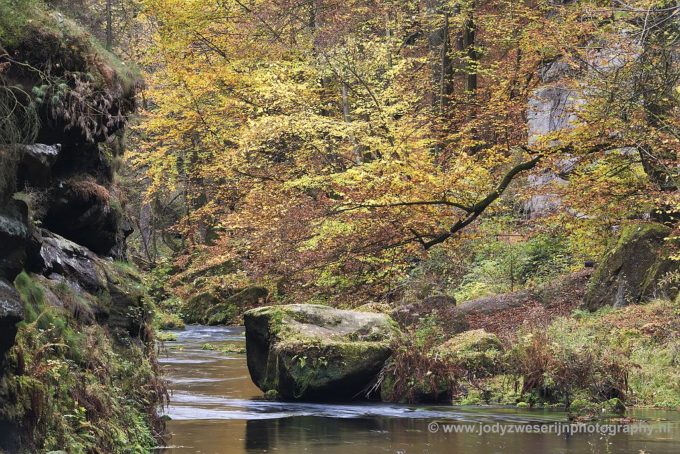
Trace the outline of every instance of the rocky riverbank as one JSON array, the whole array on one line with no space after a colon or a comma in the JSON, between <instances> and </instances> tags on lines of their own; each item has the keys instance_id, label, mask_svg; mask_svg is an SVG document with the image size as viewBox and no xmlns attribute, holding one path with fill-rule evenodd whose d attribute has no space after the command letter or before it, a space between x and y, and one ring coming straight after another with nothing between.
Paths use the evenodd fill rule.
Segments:
<instances>
[{"instance_id":1,"label":"rocky riverbank","mask_svg":"<svg viewBox=\"0 0 680 454\"><path fill-rule=\"evenodd\" d=\"M38 452L67 449L71 452L129 452L153 446L163 426L155 413L166 392L157 377L148 298L139 273L125 261L125 239L131 230L116 183L116 171L123 149L123 133L128 116L134 109L135 89L140 80L132 70L97 44L90 35L60 14L38 3L23 3L10 11L4 2L0 10L0 106L9 114L0 126L0 360L0 450Z\"/></svg>"}]
</instances>

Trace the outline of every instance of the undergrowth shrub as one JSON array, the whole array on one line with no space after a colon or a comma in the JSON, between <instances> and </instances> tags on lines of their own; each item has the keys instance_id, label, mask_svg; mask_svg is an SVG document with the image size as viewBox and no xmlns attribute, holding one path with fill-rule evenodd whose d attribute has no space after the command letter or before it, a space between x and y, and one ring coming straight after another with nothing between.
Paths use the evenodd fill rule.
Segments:
<instances>
[{"instance_id":1,"label":"undergrowth shrub","mask_svg":"<svg viewBox=\"0 0 680 454\"><path fill-rule=\"evenodd\" d=\"M49 306L45 300L45 288L25 272L16 277L15 285L26 308L26 319L20 323L14 345L8 354L8 372L0 383L1 417L18 425L24 433L26 446L36 452L54 451L67 449L69 453L107 452L116 453L143 453L156 444L162 425L156 414L157 408L167 398L164 386L157 378L158 372L152 345L124 341L118 343L99 325L83 325L73 315L72 310ZM63 288L56 293L67 293Z\"/></svg>"},{"instance_id":2,"label":"undergrowth shrub","mask_svg":"<svg viewBox=\"0 0 680 454\"><path fill-rule=\"evenodd\" d=\"M434 353L433 349L445 339L445 334L437 320L432 315L422 319L420 324L416 327L410 327L397 343L392 356L388 361L380 373L377 386L380 390L381 398L386 401L403 402L431 402L450 401L452 394L458 389L458 378L462 376L464 372L460 367L444 360L441 356Z\"/></svg>"},{"instance_id":3,"label":"undergrowth shrub","mask_svg":"<svg viewBox=\"0 0 680 454\"><path fill-rule=\"evenodd\" d=\"M628 372L630 365L626 352L602 343L573 341L576 339L556 336L552 333L537 331L522 337L510 350L508 364L510 371L522 379L522 393L528 393L536 400L542 400L549 403L563 402L568 406L576 396L584 397L591 401L602 402L614 398L625 398L628 387Z\"/></svg>"},{"instance_id":4,"label":"undergrowth shrub","mask_svg":"<svg viewBox=\"0 0 680 454\"><path fill-rule=\"evenodd\" d=\"M602 403L612 398L619 398L630 404L670 408L680 408L680 305L680 301L658 300L644 305L634 305L623 308L604 308L594 313L577 310L572 316L556 319L548 328L520 335L508 355L508 370L523 381L522 392L530 394L537 400L570 404L576 399Z\"/></svg>"},{"instance_id":5,"label":"undergrowth shrub","mask_svg":"<svg viewBox=\"0 0 680 454\"><path fill-rule=\"evenodd\" d=\"M464 301L489 295L508 292L529 286L540 284L568 271L574 266L574 259L564 238L558 236L544 235L539 235L524 241L513 242L500 235L497 240L480 244L468 271L461 279L458 286L452 292L455 296L457 301Z\"/></svg>"}]
</instances>

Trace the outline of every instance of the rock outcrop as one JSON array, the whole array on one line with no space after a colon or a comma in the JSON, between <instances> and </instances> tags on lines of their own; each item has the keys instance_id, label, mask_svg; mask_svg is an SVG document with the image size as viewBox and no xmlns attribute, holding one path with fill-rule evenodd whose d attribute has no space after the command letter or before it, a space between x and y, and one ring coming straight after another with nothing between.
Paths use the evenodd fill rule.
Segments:
<instances>
[{"instance_id":1,"label":"rock outcrop","mask_svg":"<svg viewBox=\"0 0 680 454\"><path fill-rule=\"evenodd\" d=\"M25 203L14 200L10 200L0 207L0 277L5 277L11 279L25 267L28 257L29 248L31 241L31 231L28 218L28 209Z\"/></svg>"},{"instance_id":2,"label":"rock outcrop","mask_svg":"<svg viewBox=\"0 0 680 454\"><path fill-rule=\"evenodd\" d=\"M0 279L0 368L2 365L5 353L13 344L17 329L17 323L24 319L24 309L18 293L11 284L3 279Z\"/></svg>"},{"instance_id":3,"label":"rock outcrop","mask_svg":"<svg viewBox=\"0 0 680 454\"><path fill-rule=\"evenodd\" d=\"M135 72L96 45L87 34L61 15L37 5L21 24L4 22L21 18L0 18L0 27L15 29L12 39L1 44L6 57L0 57L2 85L7 90L15 90L12 98L24 103L23 108L11 109L18 118L7 118L0 133L0 192L0 201L5 206L12 197L28 201L32 221L99 254L114 255L124 251L124 238L130 232L113 185L113 161L122 151L119 134L135 106L135 92L139 79ZM4 217L17 214L0 211Z\"/></svg>"},{"instance_id":4,"label":"rock outcrop","mask_svg":"<svg viewBox=\"0 0 680 454\"><path fill-rule=\"evenodd\" d=\"M114 161L122 151L120 133L133 109L137 77L128 67L97 45L85 31L41 2L17 2L11 5L0 4L1 53L0 58L0 103L13 102L0 128L0 451L40 452L66 448L86 452L123 452L131 446L153 446L153 416L164 392L157 380L149 331L151 309L146 305L145 291L134 268L124 262L125 238L130 232L114 183ZM89 439L79 438L65 418L77 413ZM142 395L131 398L124 390L134 389ZM120 446L110 445L113 432Z\"/></svg>"},{"instance_id":5,"label":"rock outcrop","mask_svg":"<svg viewBox=\"0 0 680 454\"><path fill-rule=\"evenodd\" d=\"M53 167L57 161L61 152L61 144L47 145L43 144L21 145L13 145L17 148L18 153L21 158L18 171L18 180L23 188L27 186L34 188L47 187L52 183L53 173Z\"/></svg>"},{"instance_id":6,"label":"rock outcrop","mask_svg":"<svg viewBox=\"0 0 680 454\"><path fill-rule=\"evenodd\" d=\"M541 86L533 91L528 101L527 112L527 122L528 144L533 145L552 134L571 128L576 120L576 109L579 103L579 94L574 90L565 86L564 80L573 70L563 61L559 59L542 65L539 75ZM576 164L576 159L570 158L558 164L558 168L554 170L546 169L540 174L529 176L527 182L528 187L537 192L523 205L523 210L529 218L541 217L549 214L563 206L560 196L555 193L555 189L568 183L568 175Z\"/></svg>"},{"instance_id":7,"label":"rock outcrop","mask_svg":"<svg viewBox=\"0 0 680 454\"><path fill-rule=\"evenodd\" d=\"M110 259L101 258L86 248L50 232L43 231L40 255L43 262L42 273L47 279L47 283L52 286L67 285L73 292L81 294L88 304L88 308L97 322L108 326L112 331L137 337L144 334L141 329L144 325L148 309L144 305L144 291L140 277L132 268L125 264L116 262Z\"/></svg>"},{"instance_id":8,"label":"rock outcrop","mask_svg":"<svg viewBox=\"0 0 680 454\"><path fill-rule=\"evenodd\" d=\"M644 302L657 297L675 298L678 293L677 279L665 279L680 270L680 262L670 257L674 246L680 246L677 238L672 239L672 229L664 225L650 222L646 223L639 222L623 225L618 239L598 267L589 284L587 293L584 299L584 307L590 310L595 310L604 306L613 306L617 307Z\"/></svg>"},{"instance_id":9,"label":"rock outcrop","mask_svg":"<svg viewBox=\"0 0 680 454\"><path fill-rule=\"evenodd\" d=\"M248 369L255 384L266 393L275 393L283 399L326 400L345 400L361 398L391 354L391 343L399 333L396 323L386 314L341 310L322 305L297 304L284 306L270 306L251 310L245 313L246 340Z\"/></svg>"}]
</instances>

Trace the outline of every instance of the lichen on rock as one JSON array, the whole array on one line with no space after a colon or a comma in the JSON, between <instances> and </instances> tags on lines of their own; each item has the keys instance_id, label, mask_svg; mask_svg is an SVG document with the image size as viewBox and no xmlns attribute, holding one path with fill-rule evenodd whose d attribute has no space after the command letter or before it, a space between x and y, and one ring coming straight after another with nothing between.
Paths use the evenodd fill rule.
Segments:
<instances>
[{"instance_id":1,"label":"lichen on rock","mask_svg":"<svg viewBox=\"0 0 680 454\"><path fill-rule=\"evenodd\" d=\"M668 274L680 270L680 262L670 257L671 241L679 241L671 238L672 229L662 224L650 222L636 222L622 226L618 239L598 267L589 284L587 293L584 299L584 307L590 310L595 310L604 306L612 306L619 307L643 302L660 297L674 298L678 293L677 285L663 285L663 279Z\"/></svg>"},{"instance_id":2,"label":"lichen on rock","mask_svg":"<svg viewBox=\"0 0 680 454\"><path fill-rule=\"evenodd\" d=\"M270 306L251 310L245 313L246 339L249 371L254 382L265 393L274 390L284 399L327 400L344 400L361 397L391 355L391 343L399 334L398 328L389 316L382 314L342 310L320 305L304 304L296 304L284 306Z\"/></svg>"}]
</instances>

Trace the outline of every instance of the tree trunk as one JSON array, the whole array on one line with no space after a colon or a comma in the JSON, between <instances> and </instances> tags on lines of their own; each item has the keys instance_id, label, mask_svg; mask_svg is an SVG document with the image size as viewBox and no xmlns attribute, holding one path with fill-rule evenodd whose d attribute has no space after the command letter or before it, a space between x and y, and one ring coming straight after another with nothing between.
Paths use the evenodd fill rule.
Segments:
<instances>
[{"instance_id":1,"label":"tree trunk","mask_svg":"<svg viewBox=\"0 0 680 454\"><path fill-rule=\"evenodd\" d=\"M113 25L112 4L113 0L106 0L106 49L111 51L113 47Z\"/></svg>"},{"instance_id":2,"label":"tree trunk","mask_svg":"<svg viewBox=\"0 0 680 454\"><path fill-rule=\"evenodd\" d=\"M449 20L449 12L441 12L444 7L441 1L436 0L428 2L427 7L428 14L433 22L442 19L441 24L437 23L432 27L428 35L428 43L431 56L431 70L433 83L432 98L432 106L435 107L439 116L443 116L453 89L453 67L450 55Z\"/></svg>"},{"instance_id":3,"label":"tree trunk","mask_svg":"<svg viewBox=\"0 0 680 454\"><path fill-rule=\"evenodd\" d=\"M477 70L476 66L479 57L475 47L476 25L472 14L471 12L466 20L462 36L462 43L467 57L466 68L466 79L465 88L467 92L474 93L477 89Z\"/></svg>"}]
</instances>

